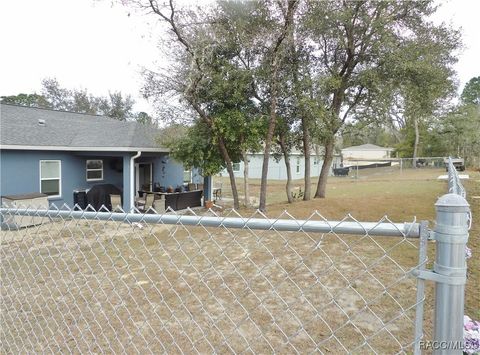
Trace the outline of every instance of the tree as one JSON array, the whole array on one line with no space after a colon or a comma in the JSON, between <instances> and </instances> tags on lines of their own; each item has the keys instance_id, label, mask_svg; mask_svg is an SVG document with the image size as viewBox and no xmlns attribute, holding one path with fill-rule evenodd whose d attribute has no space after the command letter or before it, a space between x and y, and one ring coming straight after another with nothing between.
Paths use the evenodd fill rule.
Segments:
<instances>
[{"instance_id":1,"label":"tree","mask_svg":"<svg viewBox=\"0 0 480 355\"><path fill-rule=\"evenodd\" d=\"M441 142L443 145L443 154L446 155L464 157L466 165L480 167L480 77L473 77L465 86L461 95L461 101L458 105L434 122L435 125L432 130L432 136L441 137Z\"/></svg>"},{"instance_id":2,"label":"tree","mask_svg":"<svg viewBox=\"0 0 480 355\"><path fill-rule=\"evenodd\" d=\"M397 143L396 138L392 132L391 127L373 122L356 121L351 123L346 124L342 130L342 146L345 147L360 145L369 143L384 147L391 147Z\"/></svg>"},{"instance_id":3,"label":"tree","mask_svg":"<svg viewBox=\"0 0 480 355\"><path fill-rule=\"evenodd\" d=\"M220 26L216 26L208 13L178 10L171 0L168 5L162 6L153 0L149 0L146 6L165 23L169 26L173 40L170 49L176 61L171 67L160 73L151 71L147 72L145 94L156 99L166 95L178 100L179 104L186 103L189 109L197 115L192 127L202 127L203 132L208 132L211 136L210 142L218 151L228 172L234 201L234 208L239 208L238 193L232 163L240 160L239 136L235 134L237 126L227 125L229 114L242 114L250 105L249 100L251 96L248 92L251 88L248 71L240 69L238 65L232 60L237 49L234 44L222 40L223 36L217 36L217 32L224 29Z\"/></svg>"},{"instance_id":4,"label":"tree","mask_svg":"<svg viewBox=\"0 0 480 355\"><path fill-rule=\"evenodd\" d=\"M457 33L444 25L434 25L427 19L435 10L432 0L417 2L406 1L386 2L368 0L364 1L322 2L311 0L299 1L295 0L235 2L219 1L210 7L194 8L176 8L172 0L164 7L154 0L144 0L143 5L159 17L169 28L173 41L168 45L173 63L165 70L147 73L147 92L159 101L165 97L178 99L185 112L195 112L194 125L198 119L208 126L229 173L235 207L239 206L235 180L231 164L243 141L226 114L236 117L252 117L257 114L267 118L266 134L261 138L264 148L259 209L264 210L266 206L267 178L269 157L276 141L287 158L291 135L294 131L306 158L305 180L306 200L310 184L309 154L313 143L324 145L324 159L315 197L324 197L327 179L332 162L336 138L348 121L374 122L390 128L397 139L402 139L395 121L402 121L407 125L418 128L416 138L418 147L420 127L446 94L452 74L451 65L457 60L453 54L459 43Z\"/></svg>"},{"instance_id":5,"label":"tree","mask_svg":"<svg viewBox=\"0 0 480 355\"><path fill-rule=\"evenodd\" d=\"M480 105L480 76L476 76L478 77L471 78L464 88L461 95L461 99L463 104L469 104Z\"/></svg>"},{"instance_id":6,"label":"tree","mask_svg":"<svg viewBox=\"0 0 480 355\"><path fill-rule=\"evenodd\" d=\"M259 211L266 211L267 178L269 161L273 138L277 121L277 117L278 81L278 74L282 59L282 54L283 44L293 24L294 16L298 2L294 0L288 0L287 5L282 7L283 21L278 33L274 33L272 44L268 52L269 65L270 69L269 78L269 117L267 133L265 138L261 180Z\"/></svg>"},{"instance_id":7,"label":"tree","mask_svg":"<svg viewBox=\"0 0 480 355\"><path fill-rule=\"evenodd\" d=\"M22 93L17 95L5 96L0 97L0 101L3 103L30 107L49 108L52 106L45 97L41 95L35 94L26 94Z\"/></svg>"},{"instance_id":8,"label":"tree","mask_svg":"<svg viewBox=\"0 0 480 355\"><path fill-rule=\"evenodd\" d=\"M277 100L278 72L283 52L283 43L293 16L296 0L273 3L266 1L254 1L247 3L219 2L210 8L198 9L187 9L177 8L171 0L165 7L153 0L149 0L143 4L169 26L173 41L169 49L175 61L166 71L147 72L147 83L145 92L157 100L162 96L169 95L178 99L181 104L187 102L189 109L196 113L196 118L207 125L224 160L229 175L235 209L239 207L238 194L232 165L234 156L239 151L246 153L246 147L251 145L247 137L229 117L245 117L244 122L251 122L255 131L257 116L262 117L268 116L267 133L260 139L256 139L257 147L262 140L264 144L264 159L260 198L260 209L264 209L266 202L266 182L269 158L277 117ZM248 168L248 160L245 153L244 159ZM252 131L247 123L247 133Z\"/></svg>"},{"instance_id":9,"label":"tree","mask_svg":"<svg viewBox=\"0 0 480 355\"><path fill-rule=\"evenodd\" d=\"M183 162L184 166L194 166L201 169L204 175L215 175L224 169L224 161L213 140L213 136L210 131L210 127L203 121L199 121L194 125L189 127L182 133L172 136L162 143L169 147L171 156L177 160Z\"/></svg>"},{"instance_id":10,"label":"tree","mask_svg":"<svg viewBox=\"0 0 480 355\"><path fill-rule=\"evenodd\" d=\"M143 112L137 112L134 116L135 121L142 124L151 125L155 125L156 127L156 123L152 117L147 113L142 111Z\"/></svg>"},{"instance_id":11,"label":"tree","mask_svg":"<svg viewBox=\"0 0 480 355\"><path fill-rule=\"evenodd\" d=\"M415 44L419 36L430 39L433 45L438 45L441 53L441 65L449 69L456 58L451 54L458 45L458 34L447 27L434 25L427 19L435 10L431 1L413 2L409 1L387 2L378 1L326 2L309 1L308 6L306 25L318 53L316 59L318 63L316 67L321 85L321 94L317 98L326 109L324 115L320 117L325 151L325 157L317 187L315 197L325 197L327 177L331 166L336 135L349 118L354 118L364 110L385 110L384 103L390 106L391 102L384 101L385 93L393 91L396 83L390 76L392 72L399 76L403 74L393 70L392 59L401 55L407 45ZM425 46L417 46L420 56L427 53Z\"/></svg>"},{"instance_id":12,"label":"tree","mask_svg":"<svg viewBox=\"0 0 480 355\"><path fill-rule=\"evenodd\" d=\"M135 102L130 95L125 96L119 91L109 92L108 97L98 96L91 95L86 89L68 89L61 86L56 78L47 78L42 81L42 94L22 94L11 96L4 96L1 98L3 103L11 103L31 107L37 107L81 113L97 115L103 115L124 121L128 119L137 117L140 114L133 113L133 106ZM147 118L141 115L143 120Z\"/></svg>"}]
</instances>

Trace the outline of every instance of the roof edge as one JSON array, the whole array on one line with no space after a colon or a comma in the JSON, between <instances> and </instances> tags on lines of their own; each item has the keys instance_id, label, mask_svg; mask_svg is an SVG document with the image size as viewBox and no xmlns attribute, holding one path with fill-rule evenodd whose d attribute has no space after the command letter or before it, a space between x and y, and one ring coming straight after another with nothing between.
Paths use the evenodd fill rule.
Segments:
<instances>
[{"instance_id":1,"label":"roof edge","mask_svg":"<svg viewBox=\"0 0 480 355\"><path fill-rule=\"evenodd\" d=\"M0 150L34 150L38 151L42 150L53 151L89 151L116 152L120 151L129 152L135 152L139 151L146 152L158 152L165 153L170 152L169 148L160 147L156 148L138 147L83 147L61 146L37 146L15 145L4 145L0 145Z\"/></svg>"}]
</instances>

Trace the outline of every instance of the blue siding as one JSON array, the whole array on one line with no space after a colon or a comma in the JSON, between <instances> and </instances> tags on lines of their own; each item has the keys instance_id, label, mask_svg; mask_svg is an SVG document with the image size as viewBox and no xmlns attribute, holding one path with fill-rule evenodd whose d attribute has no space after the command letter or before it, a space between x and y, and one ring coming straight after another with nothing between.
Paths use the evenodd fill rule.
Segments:
<instances>
[{"instance_id":1,"label":"blue siding","mask_svg":"<svg viewBox=\"0 0 480 355\"><path fill-rule=\"evenodd\" d=\"M89 188L96 184L109 183L121 188L123 187L123 173L112 169L111 164L112 157L80 156L65 152L43 151L24 151L2 150L0 157L1 182L0 189L0 195L22 194L33 192L40 192L40 175L39 160L61 160L61 168L62 194L59 198L49 198L49 201L60 207L63 203L73 207L73 191L85 189ZM86 180L86 159L103 159L104 173L104 179L100 181L92 181L90 182Z\"/></svg>"},{"instance_id":2,"label":"blue siding","mask_svg":"<svg viewBox=\"0 0 480 355\"><path fill-rule=\"evenodd\" d=\"M73 191L87 189L97 184L110 183L124 190L124 208L130 209L130 185L129 180L130 158L136 153L118 153L90 152L86 153L42 151L1 150L0 155L0 195L22 194L40 191L40 181L39 160L61 160L62 194L60 198L50 198L49 201L59 207L65 204L73 207ZM155 154L147 153L135 160L135 163L142 162L151 162L153 166L153 181L158 182L163 186L171 185L175 187L183 183L183 165L170 158L168 154L162 153ZM104 179L100 181L86 182L86 163L87 159L103 159ZM113 164L113 160L117 160L119 164ZM119 171L118 167L123 167L123 172Z\"/></svg>"},{"instance_id":3,"label":"blue siding","mask_svg":"<svg viewBox=\"0 0 480 355\"><path fill-rule=\"evenodd\" d=\"M183 174L184 168L182 164L176 161L167 154L163 154L159 157L155 157L152 159L153 167L153 182L159 183L162 186L168 187L169 186L176 187L183 184Z\"/></svg>"}]
</instances>

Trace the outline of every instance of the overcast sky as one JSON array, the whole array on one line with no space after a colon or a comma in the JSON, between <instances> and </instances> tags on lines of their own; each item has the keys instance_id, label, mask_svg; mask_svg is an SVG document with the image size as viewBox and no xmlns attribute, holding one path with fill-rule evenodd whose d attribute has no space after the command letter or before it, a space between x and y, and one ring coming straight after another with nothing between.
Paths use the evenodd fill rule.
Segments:
<instances>
[{"instance_id":1,"label":"overcast sky","mask_svg":"<svg viewBox=\"0 0 480 355\"><path fill-rule=\"evenodd\" d=\"M27 93L40 92L42 79L48 77L56 77L62 86L69 88L85 88L95 95L107 95L108 90L119 90L134 97L137 102L135 109L153 113L150 105L140 97L139 91L142 84L140 72L143 66L151 68L157 63L163 61L163 57L157 48L157 35L162 32L155 18L133 13L129 16L127 9L118 5L112 6L111 1L75 0L2 0L0 4L0 28L1 40L0 71L0 96ZM461 87L472 77L480 75L480 21L478 17L480 10L480 0L452 0L439 2L443 4L434 20L447 22L462 28L465 48L456 67Z\"/></svg>"}]
</instances>

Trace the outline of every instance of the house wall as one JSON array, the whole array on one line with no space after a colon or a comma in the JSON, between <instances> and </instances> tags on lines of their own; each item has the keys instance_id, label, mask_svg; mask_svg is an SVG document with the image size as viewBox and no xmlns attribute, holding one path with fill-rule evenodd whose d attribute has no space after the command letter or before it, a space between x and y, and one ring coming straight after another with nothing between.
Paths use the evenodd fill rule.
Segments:
<instances>
[{"instance_id":1,"label":"house wall","mask_svg":"<svg viewBox=\"0 0 480 355\"><path fill-rule=\"evenodd\" d=\"M0 195L4 195L21 194L33 192L40 192L40 160L61 160L61 196L56 198L49 198L50 203L54 203L58 207L64 205L73 206L73 190L84 190L90 188L96 184L109 183L121 188L123 184L123 173L115 170L111 168L111 162L115 157L89 156L80 156L65 152L45 151L28 151L2 150L0 157L0 175L1 179L0 188ZM99 181L86 181L86 159L102 159L104 162L104 172L103 180ZM119 159L123 159L120 155Z\"/></svg>"},{"instance_id":2,"label":"house wall","mask_svg":"<svg viewBox=\"0 0 480 355\"><path fill-rule=\"evenodd\" d=\"M386 150L342 150L342 153L344 160L353 160L355 159L366 160L385 159L390 158L390 151Z\"/></svg>"},{"instance_id":3,"label":"house wall","mask_svg":"<svg viewBox=\"0 0 480 355\"><path fill-rule=\"evenodd\" d=\"M158 183L162 186L168 187L169 186L175 187L183 184L183 172L184 168L182 164L178 162L173 159L166 153L159 153L154 156L152 155L145 155L141 157L135 161L136 163L141 162L151 162L153 167L153 182Z\"/></svg>"},{"instance_id":4,"label":"house wall","mask_svg":"<svg viewBox=\"0 0 480 355\"><path fill-rule=\"evenodd\" d=\"M287 175L285 162L283 157L278 161L272 156L269 157L269 166L267 178L270 180L287 180ZM249 178L257 179L261 179L261 175L263 163L263 154L251 154L249 157ZM292 176L293 179L304 179L305 164L305 160L303 156L299 155L290 156L290 161ZM319 177L323 160L312 156L311 159L310 176L315 177ZM234 173L236 177L244 178L243 177L244 162L239 162L240 170ZM332 168L336 166L340 166L340 157L335 156L333 161ZM228 177L228 173L225 168L221 174ZM298 174L296 168L297 164L297 157L299 162L299 172ZM333 175L332 170L329 175Z\"/></svg>"},{"instance_id":5,"label":"house wall","mask_svg":"<svg viewBox=\"0 0 480 355\"><path fill-rule=\"evenodd\" d=\"M0 195L7 195L22 194L34 192L40 192L40 160L61 160L61 196L57 198L49 198L49 201L59 207L65 204L73 207L73 190L86 190L97 184L109 183L123 189L124 201L124 208L130 208L130 185L129 181L130 159L135 153L98 153L92 152L86 153L42 151L2 150L0 154ZM153 177L154 181L162 184L176 186L183 183L183 166L172 159L167 159L168 154L161 154L161 156L145 156L141 159L153 162ZM86 181L86 163L87 159L102 159L104 170L103 181ZM112 164L115 159L118 164Z\"/></svg>"}]
</instances>

